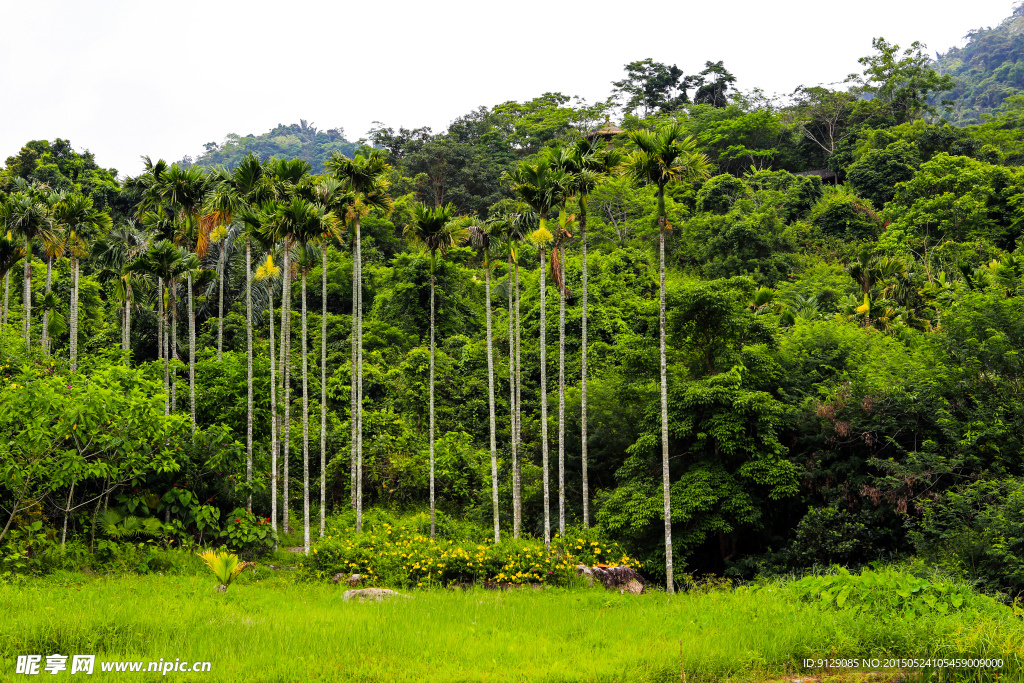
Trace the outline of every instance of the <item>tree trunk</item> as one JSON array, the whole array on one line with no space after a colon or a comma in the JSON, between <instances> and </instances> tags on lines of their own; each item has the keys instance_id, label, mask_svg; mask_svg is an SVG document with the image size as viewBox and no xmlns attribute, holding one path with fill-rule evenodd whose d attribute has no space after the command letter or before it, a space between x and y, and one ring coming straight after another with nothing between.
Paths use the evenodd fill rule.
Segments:
<instances>
[{"instance_id":1,"label":"tree trunk","mask_svg":"<svg viewBox=\"0 0 1024 683\"><path fill-rule=\"evenodd\" d=\"M125 283L126 298L125 307L125 322L124 329L123 350L128 353L131 348L131 341L130 332L131 334L132 304L133 292L129 276ZM126 358L126 363L130 362Z\"/></svg>"},{"instance_id":2,"label":"tree trunk","mask_svg":"<svg viewBox=\"0 0 1024 683\"><path fill-rule=\"evenodd\" d=\"M247 235L246 242L246 325L247 357L247 416L246 447L246 479L247 485L251 486L253 474L253 434L254 412L253 359L253 337L251 285L252 281L251 256L251 239ZM250 491L247 500L250 511L252 504L252 496ZM220 348L217 352L220 356Z\"/></svg>"},{"instance_id":3,"label":"tree trunk","mask_svg":"<svg viewBox=\"0 0 1024 683\"><path fill-rule=\"evenodd\" d=\"M2 323L6 327L8 320L9 300L10 278L10 270L8 270L4 279L4 295Z\"/></svg>"},{"instance_id":4,"label":"tree trunk","mask_svg":"<svg viewBox=\"0 0 1024 683\"><path fill-rule=\"evenodd\" d=\"M78 305L79 287L79 265L77 257L72 256L73 277L72 290L72 295L70 315L71 319L70 324L70 365L73 372L77 370L78 332L79 303Z\"/></svg>"},{"instance_id":5,"label":"tree trunk","mask_svg":"<svg viewBox=\"0 0 1024 683\"><path fill-rule=\"evenodd\" d=\"M286 535L289 531L289 471L290 449L290 319L291 277L290 242L286 238L284 246L284 290L282 298L282 337L281 348L283 368L282 375L283 412L282 433L282 465L283 469L282 496L283 530Z\"/></svg>"},{"instance_id":6,"label":"tree trunk","mask_svg":"<svg viewBox=\"0 0 1024 683\"><path fill-rule=\"evenodd\" d=\"M522 411L522 397L521 393L522 383L521 336L520 297L519 267L518 260L516 258L515 271L515 293L516 305L515 315L516 349L516 429L514 437L517 445L517 454L521 447ZM522 525L521 457L516 460L514 470L514 478L516 509L516 516L519 521L515 530L515 537L518 538Z\"/></svg>"},{"instance_id":7,"label":"tree trunk","mask_svg":"<svg viewBox=\"0 0 1024 683\"><path fill-rule=\"evenodd\" d=\"M351 384L350 407L350 429L351 437L350 444L351 456L350 469L351 491L351 508L356 509L357 485L357 440L358 418L357 398L358 334L357 316L358 302L358 271L355 244L353 240L352 257L352 297L351 320L351 363L350 376Z\"/></svg>"},{"instance_id":8,"label":"tree trunk","mask_svg":"<svg viewBox=\"0 0 1024 683\"><path fill-rule=\"evenodd\" d=\"M363 308L362 285L361 234L361 222L358 215L355 220L356 232L356 257L358 273L357 284L357 372L358 379L357 390L357 485L356 530L358 534L362 532L362 515L363 503L362 496L363 474Z\"/></svg>"},{"instance_id":9,"label":"tree trunk","mask_svg":"<svg viewBox=\"0 0 1024 683\"><path fill-rule=\"evenodd\" d=\"M165 415L170 414L170 393L169 370L169 348L168 337L169 331L166 318L168 314L168 308L167 303L164 298L163 278L159 278L159 299L158 303L159 313L158 318L160 353L164 363L164 375L163 379L165 399Z\"/></svg>"},{"instance_id":10,"label":"tree trunk","mask_svg":"<svg viewBox=\"0 0 1024 683\"><path fill-rule=\"evenodd\" d=\"M327 300L327 243L325 242L322 249L322 306L321 329L321 357L320 361L321 377L321 400L320 413L321 417L320 434L321 439L320 476L320 528L319 535L323 538L325 531L326 507L326 398L326 376Z\"/></svg>"},{"instance_id":11,"label":"tree trunk","mask_svg":"<svg viewBox=\"0 0 1024 683\"><path fill-rule=\"evenodd\" d=\"M189 324L189 377L190 399L190 416L193 434L196 430L195 407L195 323L193 301L192 275L190 271L187 275L188 312Z\"/></svg>"},{"instance_id":12,"label":"tree trunk","mask_svg":"<svg viewBox=\"0 0 1024 683\"><path fill-rule=\"evenodd\" d=\"M48 330L49 312L48 308L44 308L43 315L43 323L41 335L41 347L46 355L50 355L50 340ZM45 288L44 296L50 293L52 285L52 268L53 256L47 256L47 266Z\"/></svg>"},{"instance_id":13,"label":"tree trunk","mask_svg":"<svg viewBox=\"0 0 1024 683\"><path fill-rule=\"evenodd\" d=\"M587 288L588 282L587 259L586 214L585 209L580 211L580 219L582 250L582 313L581 352L581 459L583 498L584 502L583 513L583 524L585 528L589 526L589 495L587 439L588 435L587 420L587 349L588 297ZM585 198L581 198L581 208L585 206Z\"/></svg>"},{"instance_id":14,"label":"tree trunk","mask_svg":"<svg viewBox=\"0 0 1024 683\"><path fill-rule=\"evenodd\" d=\"M219 269L218 282L219 286L218 309L218 340L217 344L218 356L218 363L222 362L223 332L224 279L224 270L225 250L226 240L221 240L221 251L219 261ZM247 239L247 259L249 250L248 237ZM247 290L249 286L247 273Z\"/></svg>"},{"instance_id":15,"label":"tree trunk","mask_svg":"<svg viewBox=\"0 0 1024 683\"><path fill-rule=\"evenodd\" d=\"M564 474L565 448L565 260L564 245L559 244L559 272L561 283L559 290L559 410L558 424L559 434L558 438L559 446L560 496L560 534L565 535ZM587 505L584 501L584 510Z\"/></svg>"},{"instance_id":16,"label":"tree trunk","mask_svg":"<svg viewBox=\"0 0 1024 683\"><path fill-rule=\"evenodd\" d=\"M177 282L176 277L171 279L170 284L170 293L169 297L171 313L170 342L170 356L174 361L179 362L178 353L177 337L178 323L178 316L176 294L176 286ZM174 367L171 376L171 413L177 412L176 411L177 367Z\"/></svg>"},{"instance_id":17,"label":"tree trunk","mask_svg":"<svg viewBox=\"0 0 1024 683\"><path fill-rule=\"evenodd\" d=\"M435 304L435 256L431 253L431 279L430 302L430 366L429 373L430 377L429 400L429 443L430 465L430 507L431 529L431 540L435 539L435 446L434 442L435 432Z\"/></svg>"},{"instance_id":18,"label":"tree trunk","mask_svg":"<svg viewBox=\"0 0 1024 683\"><path fill-rule=\"evenodd\" d=\"M163 281L162 277L158 277L158 289L156 307L158 332L157 336L158 348L158 359L164 359L164 320L165 310L163 294ZM167 388L165 380L165 394Z\"/></svg>"},{"instance_id":19,"label":"tree trunk","mask_svg":"<svg viewBox=\"0 0 1024 683\"><path fill-rule=\"evenodd\" d=\"M23 333L26 351L30 350L31 330L31 306L32 302L31 281L32 270L31 269L31 243L27 236L25 242L25 253L23 307Z\"/></svg>"},{"instance_id":20,"label":"tree trunk","mask_svg":"<svg viewBox=\"0 0 1024 683\"><path fill-rule=\"evenodd\" d=\"M61 548L64 549L66 540L66 534L68 525L68 521L75 484L74 480L72 480L64 512L63 528L61 538Z\"/></svg>"},{"instance_id":21,"label":"tree trunk","mask_svg":"<svg viewBox=\"0 0 1024 683\"><path fill-rule=\"evenodd\" d=\"M659 188L658 196L659 210L659 262L660 296L659 326L660 332L660 387L661 409L662 465L665 524L666 564L666 588L670 594L675 592L674 587L671 523L668 418L666 340L666 299L665 276L665 217L663 188Z\"/></svg>"},{"instance_id":22,"label":"tree trunk","mask_svg":"<svg viewBox=\"0 0 1024 683\"><path fill-rule=\"evenodd\" d=\"M513 257L511 251L509 257L508 284L507 292L508 298L508 317L509 371L510 397L510 436L512 456L513 533L513 537L518 539L519 531L519 523L517 499L517 490L515 486L515 474L518 464L518 453L516 436L516 363L514 327L515 321L513 303L514 299L513 288L514 281L513 274Z\"/></svg>"},{"instance_id":23,"label":"tree trunk","mask_svg":"<svg viewBox=\"0 0 1024 683\"><path fill-rule=\"evenodd\" d=\"M487 342L489 417L491 462L492 494L494 525L494 538L496 544L500 541L500 529L497 464L495 398L492 321L491 302L491 268L489 252L487 253L485 267L486 324Z\"/></svg>"},{"instance_id":24,"label":"tree trunk","mask_svg":"<svg viewBox=\"0 0 1024 683\"><path fill-rule=\"evenodd\" d=\"M542 245L539 250L540 258L540 352L540 381L542 458L543 480L544 514L544 539L546 549L550 550L550 505L549 482L549 455L547 409L546 372L546 337L545 276L545 250Z\"/></svg>"},{"instance_id":25,"label":"tree trunk","mask_svg":"<svg viewBox=\"0 0 1024 683\"><path fill-rule=\"evenodd\" d=\"M271 488L271 518L275 534L278 528L277 512L278 502L277 496L278 486L278 443L277 418L278 420L276 386L277 382L275 362L275 337L273 321L274 317L273 292L273 282L268 280L269 306L269 337L270 371L271 432L272 440L271 457L272 461Z\"/></svg>"},{"instance_id":26,"label":"tree trunk","mask_svg":"<svg viewBox=\"0 0 1024 683\"><path fill-rule=\"evenodd\" d=\"M303 507L304 541L305 553L308 554L310 550L309 469L309 412L308 379L308 340L307 317L307 272L303 267L301 280L302 294L302 360L303 442Z\"/></svg>"}]
</instances>

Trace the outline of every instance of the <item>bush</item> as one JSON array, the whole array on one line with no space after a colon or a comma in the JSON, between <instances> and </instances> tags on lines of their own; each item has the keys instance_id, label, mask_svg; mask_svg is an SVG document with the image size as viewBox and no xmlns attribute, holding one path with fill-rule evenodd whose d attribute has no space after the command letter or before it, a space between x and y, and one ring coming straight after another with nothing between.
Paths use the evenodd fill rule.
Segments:
<instances>
[{"instance_id":1,"label":"bush","mask_svg":"<svg viewBox=\"0 0 1024 683\"><path fill-rule=\"evenodd\" d=\"M829 188L811 211L808 219L811 224L820 229L823 234L848 239L868 239L876 237L880 233L882 222L869 203L844 187Z\"/></svg>"},{"instance_id":2,"label":"bush","mask_svg":"<svg viewBox=\"0 0 1024 683\"><path fill-rule=\"evenodd\" d=\"M362 574L371 585L408 587L417 586L448 586L464 583L493 582L511 584L539 584L568 585L576 576L575 568L579 564L615 563L638 566L616 546L596 538L595 533L575 533L565 539L554 539L550 553L541 541L532 539L508 539L496 544L490 539L482 541L439 538L433 541L414 524L394 523L364 518L363 532L357 535L352 527L338 528L334 519L328 534L317 542L303 564L306 575L314 579L327 579L336 574Z\"/></svg>"}]
</instances>

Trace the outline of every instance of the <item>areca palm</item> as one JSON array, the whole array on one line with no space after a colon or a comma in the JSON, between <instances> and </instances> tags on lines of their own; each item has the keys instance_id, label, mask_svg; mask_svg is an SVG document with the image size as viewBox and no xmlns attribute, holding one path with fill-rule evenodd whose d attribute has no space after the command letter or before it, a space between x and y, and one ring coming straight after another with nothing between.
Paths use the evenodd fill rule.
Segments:
<instances>
[{"instance_id":1,"label":"areca palm","mask_svg":"<svg viewBox=\"0 0 1024 683\"><path fill-rule=\"evenodd\" d=\"M31 334L31 309L32 305L31 276L32 244L35 239L49 237L54 231L45 189L37 183L29 184L19 178L16 186L19 191L5 198L0 205L0 226L22 238L24 245L23 312L23 333L26 349L30 346Z\"/></svg>"},{"instance_id":2,"label":"areca palm","mask_svg":"<svg viewBox=\"0 0 1024 683\"><path fill-rule=\"evenodd\" d=\"M321 422L320 426L321 448L320 470L321 474L320 489L320 536L324 536L326 521L326 429L327 399L326 391L327 375L326 371L327 351L327 253L332 233L324 232L324 242L321 252L322 261L321 266L322 303L321 320L321 356L320 360L321 376ZM344 183L332 176L320 180L312 189L312 194L316 201L336 216L333 225L333 237L338 238L340 229L345 227L344 217L355 203L355 194L345 188Z\"/></svg>"},{"instance_id":3,"label":"areca palm","mask_svg":"<svg viewBox=\"0 0 1024 683\"><path fill-rule=\"evenodd\" d=\"M247 154L230 173L219 169L214 175L215 185L206 200L205 212L202 221L206 227L229 225L244 214L253 216L252 207L269 198L271 189L266 176L266 167L255 154ZM247 484L251 484L252 478L253 428L254 414L252 294L252 254L253 222L240 220L245 237L245 261L246 281L245 286L247 365L247 427L246 438L247 460ZM222 239L220 261L218 319L218 362L222 357L225 256L225 240ZM276 443L273 443L274 457L276 464ZM271 381L273 385L273 367L271 367ZM276 405L273 410L276 417ZM276 479L274 492L276 496Z\"/></svg>"},{"instance_id":4,"label":"areca palm","mask_svg":"<svg viewBox=\"0 0 1024 683\"><path fill-rule=\"evenodd\" d=\"M291 430L291 296L293 239L277 218L272 218L265 227L270 231L265 234L274 240L282 242L283 254L282 265L283 269L282 292L280 363L283 409L281 433L282 463L282 498L283 532L288 533L290 507L289 470ZM278 159L273 162L266 168L272 199L265 207L274 217L280 205L288 203L311 168L309 164L301 159L285 160Z\"/></svg>"},{"instance_id":5,"label":"areca palm","mask_svg":"<svg viewBox=\"0 0 1024 683\"><path fill-rule=\"evenodd\" d=\"M491 222L492 235L499 236L508 248L508 285L507 289L508 303L509 372L510 394L510 427L512 459L513 519L513 536L518 539L521 525L521 505L518 452L521 426L520 404L521 392L521 344L519 318L518 253L518 246L536 228L537 216L525 204L521 204L513 211Z\"/></svg>"},{"instance_id":6,"label":"areca palm","mask_svg":"<svg viewBox=\"0 0 1024 683\"><path fill-rule=\"evenodd\" d=\"M544 504L544 533L546 546L550 544L550 529L548 453L546 370L544 284L543 274L544 262L544 252L551 239L551 235L546 226L548 214L553 207L561 205L565 200L573 176L554 164L554 155L549 152L535 163L524 162L507 174L514 192L538 214L540 226L531 236L541 253L541 316L540 327L541 383L540 391L542 416L541 420ZM516 483L520 484L517 470Z\"/></svg>"},{"instance_id":7,"label":"areca palm","mask_svg":"<svg viewBox=\"0 0 1024 683\"><path fill-rule=\"evenodd\" d=\"M457 210L454 204L450 203L442 207L429 208L422 204L416 205L413 210L413 220L404 230L405 235L424 245L430 254L430 358L429 421L430 497L431 540L435 538L435 478L434 455L435 416L434 395L435 357L435 271L438 252L443 255L466 238L466 228L453 221Z\"/></svg>"},{"instance_id":8,"label":"areca palm","mask_svg":"<svg viewBox=\"0 0 1024 683\"><path fill-rule=\"evenodd\" d=\"M127 273L144 273L156 278L161 282L169 282L186 268L187 251L175 246L170 240L163 239L151 244L144 255L127 267ZM171 409L169 394L169 360L170 354L163 355L164 369L165 413L169 413ZM164 294L161 287L157 293L159 313L161 320L167 316L167 307L163 305Z\"/></svg>"},{"instance_id":9,"label":"areca palm","mask_svg":"<svg viewBox=\"0 0 1024 683\"><path fill-rule=\"evenodd\" d=\"M389 211L393 204L387 192L390 167L383 152L378 149L372 149L367 156L358 155L352 160L336 153L328 161L326 166L345 186L353 195L354 202L348 216L353 226L353 314L352 334L354 349L352 371L353 400L352 405L352 458L354 501L356 512L356 532L362 532L362 323L361 218L371 207Z\"/></svg>"},{"instance_id":10,"label":"areca palm","mask_svg":"<svg viewBox=\"0 0 1024 683\"><path fill-rule=\"evenodd\" d=\"M163 174L156 188L157 193L163 201L174 209L177 214L178 222L174 240L178 245L186 244L200 259L205 255L209 245L209 237L213 227L209 222L199 220L210 189L210 179L202 169L196 166L184 167L174 164ZM185 271L186 278L189 333L189 365L190 417L193 432L196 428L195 411L195 322L193 302L193 268ZM175 321L177 312L175 308Z\"/></svg>"},{"instance_id":11,"label":"areca palm","mask_svg":"<svg viewBox=\"0 0 1024 683\"><path fill-rule=\"evenodd\" d=\"M626 160L626 171L638 181L656 186L658 204L660 307L659 311L662 466L665 527L667 591L674 593L669 466L666 343L665 239L665 234L668 227L664 197L666 187L671 183L690 182L710 176L711 165L707 157L697 151L697 142L679 124L669 124L655 131L642 130L629 132L629 140L636 148Z\"/></svg>"},{"instance_id":12,"label":"areca palm","mask_svg":"<svg viewBox=\"0 0 1024 683\"><path fill-rule=\"evenodd\" d=\"M293 197L289 204L278 206L277 217L282 231L299 244L300 252L299 267L302 285L302 359L303 427L304 542L306 553L310 548L309 505L309 430L308 359L307 296L307 275L315 263L315 258L311 258L310 249L314 242L321 240L324 233L332 229L335 221L334 215L326 211L322 206L307 201L299 197Z\"/></svg>"},{"instance_id":13,"label":"areca palm","mask_svg":"<svg viewBox=\"0 0 1024 683\"><path fill-rule=\"evenodd\" d=\"M275 346L273 293L276 281L282 270L274 264L273 253L268 253L265 261L257 270L255 274L256 281L265 283L268 295L269 304L268 308L269 330L271 426L272 443L271 448L271 518L273 527L276 533L277 527L278 454L277 411L275 365Z\"/></svg>"},{"instance_id":14,"label":"areca palm","mask_svg":"<svg viewBox=\"0 0 1024 683\"><path fill-rule=\"evenodd\" d=\"M492 238L491 233L492 226L475 222L467 228L469 242L482 253L485 272L485 306L486 320L489 424L491 463L492 495L495 543L500 542L500 530L497 461L494 377L493 342L491 305L491 271L492 267L490 251Z\"/></svg>"},{"instance_id":15,"label":"areca palm","mask_svg":"<svg viewBox=\"0 0 1024 683\"><path fill-rule=\"evenodd\" d=\"M117 278L117 297L123 301L124 307L122 314L122 351L128 351L130 347L131 309L133 298L133 274L127 272L127 268L147 251L153 236L131 224L118 226L112 229L101 239L95 243L92 255L98 266L105 272ZM49 265L48 263L47 294L49 291Z\"/></svg>"},{"instance_id":16,"label":"areca palm","mask_svg":"<svg viewBox=\"0 0 1024 683\"><path fill-rule=\"evenodd\" d=\"M6 326L7 322L8 294L10 271L18 261L24 257L24 250L18 240L8 231L0 230L0 274L3 274L5 285L3 312L3 316L0 324Z\"/></svg>"},{"instance_id":17,"label":"areca palm","mask_svg":"<svg viewBox=\"0 0 1024 683\"><path fill-rule=\"evenodd\" d=\"M79 320L78 302L79 294L79 260L88 253L87 244L88 239L109 229L113 223L109 215L94 208L91 196L73 195L61 196L53 208L53 218L56 224L62 228L67 240L68 249L71 255L73 276L70 312L70 363L72 371L77 369L78 324Z\"/></svg>"},{"instance_id":18,"label":"areca palm","mask_svg":"<svg viewBox=\"0 0 1024 683\"><path fill-rule=\"evenodd\" d=\"M579 225L581 249L581 287L582 291L581 332L581 461L583 504L583 527L589 526L588 438L587 413L588 299L587 226L588 198L590 193L604 177L615 171L622 164L622 154L618 150L601 148L592 139L582 138L562 149L557 162L559 166L572 174L568 193L576 198L579 208ZM564 535L564 507L560 519L560 532Z\"/></svg>"}]
</instances>

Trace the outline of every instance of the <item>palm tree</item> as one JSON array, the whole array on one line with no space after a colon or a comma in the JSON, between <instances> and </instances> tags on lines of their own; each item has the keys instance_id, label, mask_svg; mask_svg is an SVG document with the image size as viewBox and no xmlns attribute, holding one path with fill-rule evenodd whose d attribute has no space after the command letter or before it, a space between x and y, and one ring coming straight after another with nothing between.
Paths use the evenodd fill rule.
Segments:
<instances>
[{"instance_id":1,"label":"palm tree","mask_svg":"<svg viewBox=\"0 0 1024 683\"><path fill-rule=\"evenodd\" d=\"M692 182L709 176L711 167L707 156L696 151L697 143L680 124L669 124L655 131L641 130L629 132L629 139L637 149L630 154L626 164L626 171L638 181L655 185L657 189L659 240L660 309L659 313L662 462L666 552L666 586L669 593L674 593L668 441L668 413L667 390L665 258L665 234L668 227L664 197L666 187L669 183Z\"/></svg>"},{"instance_id":2,"label":"palm tree","mask_svg":"<svg viewBox=\"0 0 1024 683\"><path fill-rule=\"evenodd\" d=\"M539 269L540 325L540 360L541 394L542 463L543 475L544 519L544 535L546 548L550 550L550 513L548 424L546 378L546 323L545 260L545 250L552 240L552 235L544 226L530 235L531 242L538 248L540 264Z\"/></svg>"},{"instance_id":3,"label":"palm tree","mask_svg":"<svg viewBox=\"0 0 1024 683\"><path fill-rule=\"evenodd\" d=\"M72 371L77 370L77 352L79 313L78 301L80 285L79 280L79 260L89 253L86 244L89 237L110 229L112 222L109 215L94 208L92 196L67 195L60 198L53 208L53 218L57 225L61 226L67 238L68 249L71 255L73 279L70 312L70 363Z\"/></svg>"},{"instance_id":4,"label":"palm tree","mask_svg":"<svg viewBox=\"0 0 1024 683\"><path fill-rule=\"evenodd\" d=\"M283 531L288 534L290 509L289 466L291 435L291 308L292 255L293 240L276 220L267 226L276 234L275 239L283 242L283 270L281 340L281 369L283 410L281 435L282 459L282 499ZM275 204L287 204L311 169L310 164L300 159L286 160L280 159L271 163L268 169L269 180Z\"/></svg>"},{"instance_id":5,"label":"palm tree","mask_svg":"<svg viewBox=\"0 0 1024 683\"><path fill-rule=\"evenodd\" d=\"M315 264L312 252L313 243L322 239L324 233L333 227L335 216L320 206L295 195L289 203L278 207L277 216L281 230L299 245L299 268L302 286L302 363L303 419L303 487L304 537L305 553L310 551L309 484L309 434L308 351L307 302L307 274Z\"/></svg>"},{"instance_id":6,"label":"palm tree","mask_svg":"<svg viewBox=\"0 0 1024 683\"><path fill-rule=\"evenodd\" d=\"M213 227L210 221L200 221L201 212L211 188L210 179L200 167L192 166L183 168L174 163L164 174L156 190L161 199L175 210L178 220L175 240L178 244L195 242L194 252L200 258L204 257L209 245L209 237ZM193 268L185 270L187 285L187 297L189 332L189 365L190 417L193 432L196 428L195 413L195 323L193 303Z\"/></svg>"},{"instance_id":7,"label":"palm tree","mask_svg":"<svg viewBox=\"0 0 1024 683\"><path fill-rule=\"evenodd\" d=\"M2 320L0 320L0 324L6 326L7 322L8 292L10 271L16 263L24 257L24 249L9 231L0 231L0 273L3 273L5 282L5 289Z\"/></svg>"},{"instance_id":8,"label":"palm tree","mask_svg":"<svg viewBox=\"0 0 1024 683\"><path fill-rule=\"evenodd\" d=\"M51 238L53 228L48 199L43 187L37 183L30 184L18 177L16 186L19 190L6 198L0 205L0 224L13 233L22 237L24 243L23 318L23 333L26 349L30 348L31 332L31 307L32 303L31 278L32 242L38 238Z\"/></svg>"},{"instance_id":9,"label":"palm tree","mask_svg":"<svg viewBox=\"0 0 1024 683\"><path fill-rule=\"evenodd\" d=\"M532 234L532 240L540 248L541 258L541 382L540 392L542 407L542 449L545 520L544 533L546 545L550 546L550 517L548 487L548 457L546 367L544 300L543 259L544 250L551 239L551 234L546 227L548 213L554 207L564 203L572 175L554 165L554 155L550 151L534 163L523 162L506 175L513 190L539 216L539 229ZM517 487L521 484L517 469L515 479Z\"/></svg>"},{"instance_id":10,"label":"palm tree","mask_svg":"<svg viewBox=\"0 0 1024 683\"><path fill-rule=\"evenodd\" d=\"M230 173L218 169L213 178L215 184L207 197L203 220L206 230L215 225L226 226L239 218L246 238L245 266L246 274L245 294L246 304L247 378L247 427L246 438L247 460L247 484L251 485L253 469L252 465L254 408L253 367L252 280L252 240L260 225L259 214L252 209L270 197L271 189L267 180L266 167L255 154L250 153L242 158L238 165ZM218 363L222 358L224 284L226 240L222 239L220 259L218 331ZM273 453L272 458L276 463L276 443L272 443ZM273 386L273 357L271 357L271 381ZM276 404L271 409L276 422ZM271 355L273 352L273 334L271 333ZM272 429L276 437L276 424ZM272 516L274 522L276 530L276 516ZM276 480L273 496L276 496ZM273 316L273 305L269 308ZM251 493L248 501L251 507ZM272 404L274 390L272 385Z\"/></svg>"},{"instance_id":11,"label":"palm tree","mask_svg":"<svg viewBox=\"0 0 1024 683\"><path fill-rule=\"evenodd\" d=\"M559 216L559 224L555 238L555 246L552 251L551 267L552 275L559 292L559 408L558 412L559 472L559 514L560 534L564 536L565 530L565 308L566 298L570 291L566 285L565 270L565 244L572 236L568 230L575 217L563 210Z\"/></svg>"},{"instance_id":12,"label":"palm tree","mask_svg":"<svg viewBox=\"0 0 1024 683\"><path fill-rule=\"evenodd\" d=\"M485 272L485 302L488 370L488 397L491 464L492 494L494 525L494 538L496 544L500 541L500 528L498 486L494 378L493 341L491 303L491 273L492 265L490 255L491 236L488 225L475 222L467 228L469 242L482 252Z\"/></svg>"},{"instance_id":13,"label":"palm tree","mask_svg":"<svg viewBox=\"0 0 1024 683\"><path fill-rule=\"evenodd\" d=\"M518 539L521 525L521 488L518 449L520 442L521 419L520 410L521 386L521 365L520 358L521 344L519 319L518 246L534 228L538 216L521 203L515 210L492 222L493 233L501 238L508 248L509 253L508 260L509 269L507 277L510 398L510 434L512 457L513 521L513 537Z\"/></svg>"},{"instance_id":14,"label":"palm tree","mask_svg":"<svg viewBox=\"0 0 1024 683\"><path fill-rule=\"evenodd\" d=\"M333 174L345 183L347 189L353 194L354 202L349 215L353 225L353 334L356 352L353 361L352 379L355 397L351 420L354 424L352 447L354 453L356 526L357 533L362 531L362 298L361 251L361 216L372 206L389 212L393 204L387 193L389 167L383 150L373 149L365 156L360 154L351 160L336 153L328 161L326 166Z\"/></svg>"},{"instance_id":15,"label":"palm tree","mask_svg":"<svg viewBox=\"0 0 1024 683\"><path fill-rule=\"evenodd\" d=\"M66 247L64 236L59 230L53 230L49 236L42 239L43 253L46 259L47 268L44 294L44 298L51 293L52 285L52 272L54 260L62 257ZM49 356L51 349L51 336L49 332L49 319L50 311L49 307L44 307L41 343L44 352Z\"/></svg>"},{"instance_id":16,"label":"palm tree","mask_svg":"<svg viewBox=\"0 0 1024 683\"><path fill-rule=\"evenodd\" d=\"M588 196L601 179L613 172L622 164L622 153L617 150L600 148L593 139L582 138L562 149L558 159L559 166L572 174L569 193L576 198L579 208L579 216L581 251L582 326L581 339L581 459L583 506L583 527L589 526L588 438L587 413L588 302L587 226ZM564 513L560 520L560 533L564 534Z\"/></svg>"},{"instance_id":17,"label":"palm tree","mask_svg":"<svg viewBox=\"0 0 1024 683\"><path fill-rule=\"evenodd\" d=\"M327 352L327 252L331 233L325 231L323 238L321 273L322 297L321 326L321 356L320 360L321 376L321 416L320 435L321 439L320 482L320 537L324 536L326 523L326 428L327 402L326 388L327 376L326 370ZM334 215L334 237L339 237L338 230L345 227L344 217L355 201L355 195L345 189L344 184L336 178L327 177L322 179L313 187L313 194L318 202Z\"/></svg>"},{"instance_id":18,"label":"palm tree","mask_svg":"<svg viewBox=\"0 0 1024 683\"><path fill-rule=\"evenodd\" d=\"M126 270L129 274L134 273L143 273L157 279L160 283L169 282L185 270L188 253L184 250L176 246L169 240L163 239L151 244L144 255L128 266ZM170 353L163 354L164 372L165 413L170 413L171 409L169 393L169 365ZM164 293L161 285L157 293L159 316L162 321L167 315L167 308L164 304Z\"/></svg>"},{"instance_id":19,"label":"palm tree","mask_svg":"<svg viewBox=\"0 0 1024 683\"><path fill-rule=\"evenodd\" d=\"M424 245L430 254L430 370L429 408L430 498L431 540L435 539L435 478L434 455L435 415L434 394L435 370L435 271L438 251L443 255L466 238L467 232L466 228L452 220L457 210L454 204L450 203L442 207L429 208L422 204L416 205L413 209L413 220L404 230L405 235Z\"/></svg>"},{"instance_id":20,"label":"palm tree","mask_svg":"<svg viewBox=\"0 0 1024 683\"><path fill-rule=\"evenodd\" d=\"M275 348L273 292L275 285L275 280L281 275L281 269L274 264L272 253L268 253L265 262L256 270L255 277L257 281L265 281L269 304L268 308L269 330L270 376L271 428L272 443L271 448L272 469L271 474L271 519L275 533L277 528L278 451L276 383L275 372Z\"/></svg>"},{"instance_id":21,"label":"palm tree","mask_svg":"<svg viewBox=\"0 0 1024 683\"><path fill-rule=\"evenodd\" d=\"M122 351L128 351L130 346L131 310L133 295L133 274L127 272L127 268L147 251L154 235L139 230L132 224L118 226L112 229L101 239L94 244L92 256L101 270L117 278L117 296L124 302L124 309L122 313ZM47 285L47 293L49 293L50 267L48 262Z\"/></svg>"}]
</instances>

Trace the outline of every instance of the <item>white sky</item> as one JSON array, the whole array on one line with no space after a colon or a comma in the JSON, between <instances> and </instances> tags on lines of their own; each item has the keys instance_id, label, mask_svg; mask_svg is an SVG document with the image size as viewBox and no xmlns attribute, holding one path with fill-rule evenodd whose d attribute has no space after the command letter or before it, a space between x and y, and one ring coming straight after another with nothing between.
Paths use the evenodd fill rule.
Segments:
<instances>
[{"instance_id":1,"label":"white sky","mask_svg":"<svg viewBox=\"0 0 1024 683\"><path fill-rule=\"evenodd\" d=\"M945 5L934 0L754 0L703 2L651 0L618 4L556 0L520 0L492 3L467 0L322 1L276 2L261 0L0 0L0 163L30 139L68 138L76 149L90 148L101 166L118 168L122 176L141 171L140 154L171 161L202 152L204 142L222 142L227 133L256 134L303 118L323 129L343 127L349 140L365 137L374 119L392 126L446 128L451 120L480 106L527 100L551 90L593 101L604 99L626 63L650 57L696 74L707 60L723 60L743 91L757 86L770 93L790 93L797 85L836 82L858 68L857 58L871 53L871 39L879 35L904 47L919 39L933 51L960 44L968 29L996 25L1012 12L1013 0L983 0Z\"/></svg>"}]
</instances>

